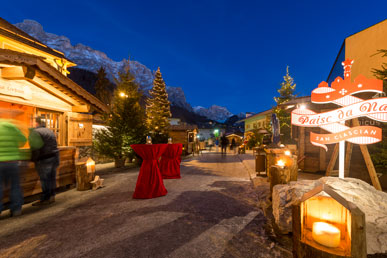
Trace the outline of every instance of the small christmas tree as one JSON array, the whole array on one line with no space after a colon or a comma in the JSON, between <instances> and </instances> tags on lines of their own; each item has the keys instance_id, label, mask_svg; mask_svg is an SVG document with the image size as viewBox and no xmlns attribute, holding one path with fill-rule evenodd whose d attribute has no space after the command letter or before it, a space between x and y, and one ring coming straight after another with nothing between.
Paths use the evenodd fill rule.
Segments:
<instances>
[{"instance_id":1,"label":"small christmas tree","mask_svg":"<svg viewBox=\"0 0 387 258\"><path fill-rule=\"evenodd\" d=\"M107 73L106 75L105 69L101 66L102 67L98 70L97 79L97 80L94 86L94 88L96 92L95 96L105 104L109 106L111 104L112 94L114 89L114 85L106 78Z\"/></svg>"},{"instance_id":2,"label":"small christmas tree","mask_svg":"<svg viewBox=\"0 0 387 258\"><path fill-rule=\"evenodd\" d=\"M286 74L283 78L285 80L281 83L281 87L278 91L280 95L279 97L274 97L274 99L277 104L277 106L273 108L273 113L275 113L280 123L281 143L289 143L291 140L291 117L290 112L286 111L282 105L286 103L292 99L296 97L294 93L296 85L293 79L289 74L289 67L287 66L286 70Z\"/></svg>"},{"instance_id":3,"label":"small christmas tree","mask_svg":"<svg viewBox=\"0 0 387 258\"><path fill-rule=\"evenodd\" d=\"M168 128L170 124L169 119L171 116L170 107L170 103L168 100L168 95L166 90L166 86L161 74L159 67L156 72L152 90L150 92L150 97L147 101L146 111L147 119L147 123L148 129L151 133L153 143L166 143L168 138Z\"/></svg>"},{"instance_id":4,"label":"small christmas tree","mask_svg":"<svg viewBox=\"0 0 387 258\"><path fill-rule=\"evenodd\" d=\"M131 73L130 74L129 63L124 72L119 73L119 77L116 81L117 88L114 92L110 111L104 115L104 120L106 128L98 131L95 135L95 147L98 153L105 156L114 158L116 162L117 167L121 166L127 157L131 158L134 156L134 152L130 147L131 144L145 143L145 138L147 133L146 128L145 113L139 102L142 94L138 91L138 86L135 82L135 79Z\"/></svg>"}]
</instances>

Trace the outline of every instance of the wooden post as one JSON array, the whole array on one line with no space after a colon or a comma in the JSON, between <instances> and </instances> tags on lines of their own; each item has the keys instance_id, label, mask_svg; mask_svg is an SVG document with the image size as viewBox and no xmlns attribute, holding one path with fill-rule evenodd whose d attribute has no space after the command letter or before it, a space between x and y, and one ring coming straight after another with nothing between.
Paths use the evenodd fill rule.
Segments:
<instances>
[{"instance_id":1,"label":"wooden post","mask_svg":"<svg viewBox=\"0 0 387 258\"><path fill-rule=\"evenodd\" d=\"M331 158L328 164L326 172L326 176L330 176L331 173L334 167L338 156L339 149L339 145L337 142L336 144L333 151Z\"/></svg>"},{"instance_id":2,"label":"wooden post","mask_svg":"<svg viewBox=\"0 0 387 258\"><path fill-rule=\"evenodd\" d=\"M381 191L382 189L378 178L371 158L367 147L366 145L360 145L360 149L364 158L366 164L372 183L375 188L376 189ZM353 125L355 126L359 126L360 124L358 119L357 118L353 120Z\"/></svg>"},{"instance_id":3,"label":"wooden post","mask_svg":"<svg viewBox=\"0 0 387 258\"><path fill-rule=\"evenodd\" d=\"M353 144L349 142L347 142L347 147L345 161L345 177L348 177L350 173L350 165L351 157L353 149Z\"/></svg>"},{"instance_id":4,"label":"wooden post","mask_svg":"<svg viewBox=\"0 0 387 258\"><path fill-rule=\"evenodd\" d=\"M303 160L298 164L301 169L303 170L305 169L304 164L305 146L305 127L300 127L299 147L299 158Z\"/></svg>"}]
</instances>

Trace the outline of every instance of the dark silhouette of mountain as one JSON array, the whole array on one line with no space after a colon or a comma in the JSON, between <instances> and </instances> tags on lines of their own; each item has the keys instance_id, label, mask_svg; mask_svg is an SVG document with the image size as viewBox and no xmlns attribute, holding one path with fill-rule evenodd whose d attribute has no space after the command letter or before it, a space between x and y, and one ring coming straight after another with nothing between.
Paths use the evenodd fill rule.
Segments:
<instances>
[{"instance_id":1,"label":"dark silhouette of mountain","mask_svg":"<svg viewBox=\"0 0 387 258\"><path fill-rule=\"evenodd\" d=\"M76 83L81 86L90 93L94 95L95 95L95 91L94 86L97 80L97 74L93 72L84 69L71 67L67 70L71 73L67 76Z\"/></svg>"}]
</instances>

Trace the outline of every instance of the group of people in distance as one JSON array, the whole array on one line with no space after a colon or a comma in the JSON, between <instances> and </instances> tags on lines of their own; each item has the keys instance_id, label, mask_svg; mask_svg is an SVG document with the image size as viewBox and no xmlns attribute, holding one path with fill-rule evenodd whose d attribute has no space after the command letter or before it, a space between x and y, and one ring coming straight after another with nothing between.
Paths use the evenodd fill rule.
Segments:
<instances>
[{"instance_id":1,"label":"group of people in distance","mask_svg":"<svg viewBox=\"0 0 387 258\"><path fill-rule=\"evenodd\" d=\"M20 216L22 212L22 207L24 200L22 189L20 185L20 169L19 162L26 160L26 155L21 152L20 148L28 142L30 149L30 160L35 163L35 168L40 178L42 193L40 200L31 204L34 206L46 205L55 202L56 174L57 167L59 166L59 151L57 145L56 135L49 129L45 127L45 119L41 117L35 117L35 128L30 129L28 137L25 136L20 129L17 121L12 119L14 110L0 110L0 214L3 209L2 198L3 200L3 185L10 183L10 205L9 207L11 216Z\"/></svg>"},{"instance_id":2,"label":"group of people in distance","mask_svg":"<svg viewBox=\"0 0 387 258\"><path fill-rule=\"evenodd\" d=\"M220 142L218 138L215 141L215 145L218 146L219 146L219 143L221 147L221 154L226 154L227 152L227 148L229 145L229 141L225 134L222 134L221 138L220 136ZM236 143L234 137L231 142L230 149L231 150L235 150L236 146Z\"/></svg>"}]
</instances>

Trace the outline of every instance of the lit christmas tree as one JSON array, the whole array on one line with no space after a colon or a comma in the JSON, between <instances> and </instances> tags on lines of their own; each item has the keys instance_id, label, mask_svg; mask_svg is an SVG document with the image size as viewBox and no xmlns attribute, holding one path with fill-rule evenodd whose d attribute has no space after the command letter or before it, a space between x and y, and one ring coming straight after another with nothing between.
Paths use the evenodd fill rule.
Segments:
<instances>
[{"instance_id":1,"label":"lit christmas tree","mask_svg":"<svg viewBox=\"0 0 387 258\"><path fill-rule=\"evenodd\" d=\"M99 154L108 157L114 158L116 163L116 167L123 166L126 158L133 159L134 153L130 146L132 144L145 143L145 138L147 134L144 111L140 104L141 93L138 90L138 86L133 75L130 72L129 61L124 71L119 73L119 77L115 80L117 86L114 92L110 111L104 115L105 129L98 130L95 135L94 147Z\"/></svg>"},{"instance_id":2,"label":"lit christmas tree","mask_svg":"<svg viewBox=\"0 0 387 258\"><path fill-rule=\"evenodd\" d=\"M279 120L280 124L281 142L284 143L289 143L291 140L291 114L287 111L286 111L282 105L286 103L297 96L294 93L296 85L293 79L289 74L289 68L287 65L286 74L284 77L284 81L281 83L281 87L278 91L280 95L279 97L273 97L277 104L277 106L273 108L273 113L275 113Z\"/></svg>"},{"instance_id":3,"label":"lit christmas tree","mask_svg":"<svg viewBox=\"0 0 387 258\"><path fill-rule=\"evenodd\" d=\"M168 138L168 128L170 124L169 119L171 116L170 107L170 103L168 100L168 95L166 90L166 86L161 74L159 67L156 72L152 90L150 92L150 97L147 101L146 111L147 119L147 123L148 129L151 133L153 143L166 143Z\"/></svg>"}]
</instances>

